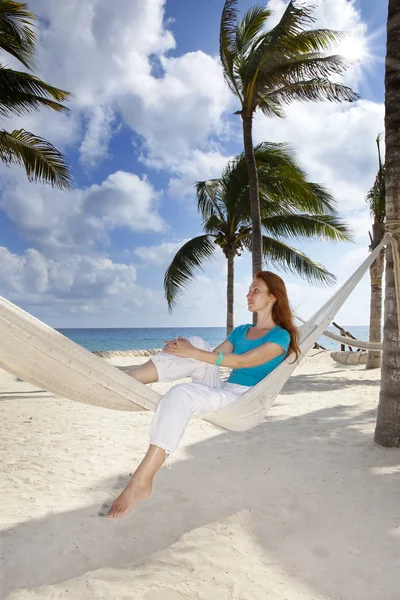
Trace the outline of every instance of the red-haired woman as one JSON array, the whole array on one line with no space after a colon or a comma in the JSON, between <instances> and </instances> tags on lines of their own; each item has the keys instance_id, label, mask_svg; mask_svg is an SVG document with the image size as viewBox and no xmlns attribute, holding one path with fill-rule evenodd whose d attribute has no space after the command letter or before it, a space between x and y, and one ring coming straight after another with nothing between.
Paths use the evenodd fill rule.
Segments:
<instances>
[{"instance_id":1,"label":"red-haired woman","mask_svg":"<svg viewBox=\"0 0 400 600\"><path fill-rule=\"evenodd\" d=\"M179 384L171 388L159 402L152 424L148 451L124 490L111 506L108 517L116 519L125 515L141 501L150 495L154 476L164 463L168 455L175 451L185 431L190 417L217 411L235 402L241 395L275 369L288 355L293 354L296 361L299 356L298 336L289 304L285 283L280 277L270 271L261 271L256 274L247 294L249 312L257 313L256 325L247 324L235 328L225 341L213 350L200 338L185 339L181 337L167 342L163 350L146 363L130 371L130 375L145 384L160 381L173 381L187 377L192 377L192 383ZM233 369L226 383L222 382L219 375L219 364Z\"/></svg>"}]
</instances>

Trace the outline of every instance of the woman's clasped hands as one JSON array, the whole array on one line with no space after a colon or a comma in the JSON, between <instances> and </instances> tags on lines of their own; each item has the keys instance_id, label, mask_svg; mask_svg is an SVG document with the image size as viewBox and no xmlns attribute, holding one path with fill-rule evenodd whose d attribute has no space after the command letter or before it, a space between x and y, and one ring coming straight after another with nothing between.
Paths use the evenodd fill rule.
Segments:
<instances>
[{"instance_id":1,"label":"woman's clasped hands","mask_svg":"<svg viewBox=\"0 0 400 600\"><path fill-rule=\"evenodd\" d=\"M183 358L193 358L193 354L196 348L185 338L180 335L177 339L173 340L165 340L166 345L164 347L162 351L165 353L169 354Z\"/></svg>"}]
</instances>

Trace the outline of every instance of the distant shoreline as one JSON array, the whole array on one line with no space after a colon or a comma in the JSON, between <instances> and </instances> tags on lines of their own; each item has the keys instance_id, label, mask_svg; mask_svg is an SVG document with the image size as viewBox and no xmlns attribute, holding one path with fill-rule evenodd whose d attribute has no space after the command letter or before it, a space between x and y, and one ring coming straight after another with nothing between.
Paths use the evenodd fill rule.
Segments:
<instances>
[{"instance_id":1,"label":"distant shoreline","mask_svg":"<svg viewBox=\"0 0 400 600\"><path fill-rule=\"evenodd\" d=\"M137 357L141 357L152 356L156 354L162 350L161 348L154 348L156 349L134 350L120 350L98 351L92 351L92 353L103 358L112 358L117 356L126 357L130 356Z\"/></svg>"}]
</instances>

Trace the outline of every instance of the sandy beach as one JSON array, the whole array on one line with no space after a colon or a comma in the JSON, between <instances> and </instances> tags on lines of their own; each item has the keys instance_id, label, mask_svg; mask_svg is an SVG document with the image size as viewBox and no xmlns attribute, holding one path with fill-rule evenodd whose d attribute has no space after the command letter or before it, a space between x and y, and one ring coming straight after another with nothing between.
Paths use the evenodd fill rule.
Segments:
<instances>
[{"instance_id":1,"label":"sandy beach","mask_svg":"<svg viewBox=\"0 0 400 600\"><path fill-rule=\"evenodd\" d=\"M151 413L114 411L83 405L42 392L4 372L0 372L2 474L1 479L1 552L2 600L92 600L398 600L400 592L400 450L378 447L373 441L380 371L366 371L364 366L336 365L327 352L312 350L286 385L264 423L246 433L229 433L200 420L192 420L170 469L163 468L157 477L152 497L121 521L111 521L98 514L122 489L146 449ZM117 357L111 360L121 365L138 364L146 359ZM170 384L155 384L155 388L164 392Z\"/></svg>"}]
</instances>

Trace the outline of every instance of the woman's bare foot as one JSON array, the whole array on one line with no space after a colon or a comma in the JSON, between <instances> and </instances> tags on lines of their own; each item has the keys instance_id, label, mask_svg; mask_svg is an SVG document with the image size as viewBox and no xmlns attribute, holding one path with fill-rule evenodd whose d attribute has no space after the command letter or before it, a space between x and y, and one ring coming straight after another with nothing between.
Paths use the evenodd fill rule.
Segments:
<instances>
[{"instance_id":1,"label":"woman's bare foot","mask_svg":"<svg viewBox=\"0 0 400 600\"><path fill-rule=\"evenodd\" d=\"M154 445L150 445L145 456L136 470L128 484L120 495L113 503L108 513L107 517L111 519L117 519L122 517L128 513L151 494L153 478L163 464L166 458L166 451L161 447Z\"/></svg>"},{"instance_id":2,"label":"woman's bare foot","mask_svg":"<svg viewBox=\"0 0 400 600\"><path fill-rule=\"evenodd\" d=\"M138 479L132 479L117 499L113 503L108 513L107 517L111 519L118 519L126 515L142 501L149 497L152 490L152 486L151 482L142 482Z\"/></svg>"}]
</instances>

